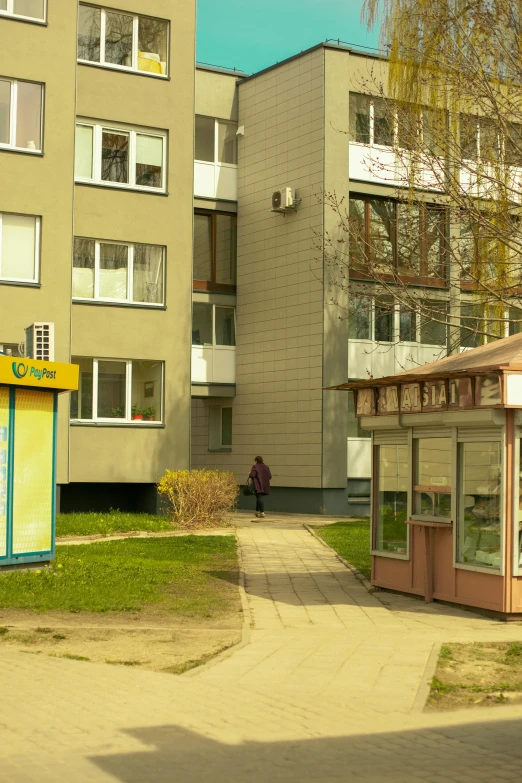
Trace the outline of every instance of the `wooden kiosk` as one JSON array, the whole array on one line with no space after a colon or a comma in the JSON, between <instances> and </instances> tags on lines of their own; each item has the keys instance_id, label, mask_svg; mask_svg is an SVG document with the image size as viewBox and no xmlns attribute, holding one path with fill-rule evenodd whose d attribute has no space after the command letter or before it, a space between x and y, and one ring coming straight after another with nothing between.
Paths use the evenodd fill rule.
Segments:
<instances>
[{"instance_id":1,"label":"wooden kiosk","mask_svg":"<svg viewBox=\"0 0 522 783\"><path fill-rule=\"evenodd\" d=\"M344 384L335 388L355 391L356 412L364 429L372 430L372 585L424 596L426 601L437 599L501 613L506 619L522 616L522 333L394 376Z\"/></svg>"},{"instance_id":2,"label":"wooden kiosk","mask_svg":"<svg viewBox=\"0 0 522 783\"><path fill-rule=\"evenodd\" d=\"M78 366L74 365L15 358L1 354L0 359L0 571L22 565L45 562L55 558L56 439L57 399L59 393L78 389Z\"/></svg>"}]
</instances>

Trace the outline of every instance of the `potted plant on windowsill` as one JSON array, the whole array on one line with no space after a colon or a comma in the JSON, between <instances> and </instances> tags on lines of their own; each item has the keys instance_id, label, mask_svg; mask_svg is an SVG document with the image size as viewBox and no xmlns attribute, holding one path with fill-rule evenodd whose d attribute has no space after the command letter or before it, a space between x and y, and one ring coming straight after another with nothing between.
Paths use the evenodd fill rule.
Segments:
<instances>
[{"instance_id":1,"label":"potted plant on windowsill","mask_svg":"<svg viewBox=\"0 0 522 783\"><path fill-rule=\"evenodd\" d=\"M124 407L116 406L111 409L111 414L112 418L124 418L125 416L125 411Z\"/></svg>"},{"instance_id":2,"label":"potted plant on windowsill","mask_svg":"<svg viewBox=\"0 0 522 783\"><path fill-rule=\"evenodd\" d=\"M144 420L149 421L154 421L155 419L155 410L154 406L151 405L143 409L142 413L143 415Z\"/></svg>"},{"instance_id":3,"label":"potted plant on windowsill","mask_svg":"<svg viewBox=\"0 0 522 783\"><path fill-rule=\"evenodd\" d=\"M143 416L142 412L137 404L133 404L131 413L132 417L132 421L141 421L143 420Z\"/></svg>"}]
</instances>

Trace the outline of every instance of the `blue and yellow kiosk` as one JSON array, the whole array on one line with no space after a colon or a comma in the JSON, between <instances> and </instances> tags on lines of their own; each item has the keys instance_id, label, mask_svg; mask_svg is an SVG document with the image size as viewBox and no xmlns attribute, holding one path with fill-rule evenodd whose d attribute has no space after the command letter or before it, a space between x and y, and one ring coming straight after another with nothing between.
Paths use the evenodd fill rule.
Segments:
<instances>
[{"instance_id":1,"label":"blue and yellow kiosk","mask_svg":"<svg viewBox=\"0 0 522 783\"><path fill-rule=\"evenodd\" d=\"M15 358L0 354L0 569L21 565L52 560L55 554L57 418L57 394L78 390L78 365Z\"/></svg>"}]
</instances>

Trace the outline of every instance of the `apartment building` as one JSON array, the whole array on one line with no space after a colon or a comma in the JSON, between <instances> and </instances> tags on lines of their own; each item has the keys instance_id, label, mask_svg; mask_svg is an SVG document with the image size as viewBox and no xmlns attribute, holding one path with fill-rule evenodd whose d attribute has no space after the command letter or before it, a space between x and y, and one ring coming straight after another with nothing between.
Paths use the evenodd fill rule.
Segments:
<instances>
[{"instance_id":1,"label":"apartment building","mask_svg":"<svg viewBox=\"0 0 522 783\"><path fill-rule=\"evenodd\" d=\"M100 507L156 509L155 485L165 469L189 467L190 365L195 4L192 0L119 0L116 7L65 0L2 0L0 6L0 170L4 186L0 197L0 350L17 352L25 327L34 322L55 323L55 359L80 364L80 392L60 401L58 479L61 509Z\"/></svg>"},{"instance_id":2,"label":"apartment building","mask_svg":"<svg viewBox=\"0 0 522 783\"><path fill-rule=\"evenodd\" d=\"M202 347L199 326L201 296L195 283L193 347L192 464L232 469L243 483L256 453L262 454L273 471L272 509L321 513L369 513L371 458L369 434L361 429L354 415L352 396L324 390L345 380L390 375L443 356L447 349L446 325L419 315L377 294L375 283L353 274L354 289L349 298L329 265L323 236L348 243L348 237L340 231L338 218L324 196L335 193L360 222L367 246L394 256L399 269L401 240L405 230L396 196L400 181L389 174L394 165L394 127L387 117L383 100L367 96L369 82L386 83L386 61L341 45L321 44L259 73L238 79L234 91L230 73L197 74L197 111L202 115L237 123L237 289L228 302L236 307L235 348L222 345L221 313L206 316L215 320L212 349ZM418 225L434 225L432 243L420 242L419 273L411 282L433 301L433 308L445 310L449 294L445 271L444 228L426 187ZM296 202L287 209L273 208L272 195L291 187ZM195 173L196 210L205 189L196 152ZM236 205L232 189L210 209L233 211ZM204 364L208 385L195 396L194 380L201 385ZM199 246L196 234L195 269ZM198 144L198 117L196 121L196 151ZM358 253L353 241L349 254Z\"/></svg>"}]
</instances>

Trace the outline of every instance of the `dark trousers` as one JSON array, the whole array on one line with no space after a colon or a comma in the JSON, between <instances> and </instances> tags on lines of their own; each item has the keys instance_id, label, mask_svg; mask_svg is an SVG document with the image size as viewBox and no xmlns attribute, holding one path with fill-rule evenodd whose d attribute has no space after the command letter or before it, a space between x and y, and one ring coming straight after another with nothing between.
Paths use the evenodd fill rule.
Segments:
<instances>
[{"instance_id":1,"label":"dark trousers","mask_svg":"<svg viewBox=\"0 0 522 783\"><path fill-rule=\"evenodd\" d=\"M263 513L264 513L264 498L266 493L262 493L256 492L256 512Z\"/></svg>"}]
</instances>

